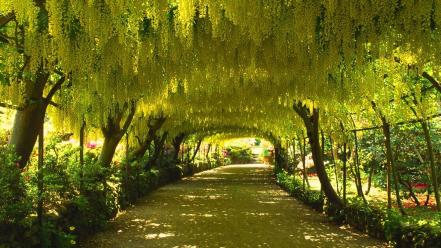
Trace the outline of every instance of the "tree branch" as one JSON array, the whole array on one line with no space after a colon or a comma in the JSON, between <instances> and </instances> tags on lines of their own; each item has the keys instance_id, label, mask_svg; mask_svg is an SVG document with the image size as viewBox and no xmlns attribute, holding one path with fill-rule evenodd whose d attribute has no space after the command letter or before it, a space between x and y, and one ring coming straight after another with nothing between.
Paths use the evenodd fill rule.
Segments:
<instances>
[{"instance_id":1,"label":"tree branch","mask_svg":"<svg viewBox=\"0 0 441 248\"><path fill-rule=\"evenodd\" d=\"M131 104L130 111L126 119L122 129L122 133L125 133L129 127L133 119L134 115L136 111L136 105L133 101Z\"/></svg>"},{"instance_id":2,"label":"tree branch","mask_svg":"<svg viewBox=\"0 0 441 248\"><path fill-rule=\"evenodd\" d=\"M305 111L305 109L303 103L300 101L299 101L294 104L293 103L293 108L296 113L303 119L303 118L307 118L308 117Z\"/></svg>"},{"instance_id":3,"label":"tree branch","mask_svg":"<svg viewBox=\"0 0 441 248\"><path fill-rule=\"evenodd\" d=\"M60 105L59 104L52 101L48 101L48 104L54 107L59 108L60 108Z\"/></svg>"},{"instance_id":4,"label":"tree branch","mask_svg":"<svg viewBox=\"0 0 441 248\"><path fill-rule=\"evenodd\" d=\"M432 85L436 88L439 93L441 93L441 84L433 77L427 73L423 71L422 76L432 83Z\"/></svg>"},{"instance_id":5,"label":"tree branch","mask_svg":"<svg viewBox=\"0 0 441 248\"><path fill-rule=\"evenodd\" d=\"M65 82L66 78L65 76L62 76L57 82L51 89L45 99L49 102L51 101L52 97L56 94L58 90L60 90L63 83Z\"/></svg>"},{"instance_id":6,"label":"tree branch","mask_svg":"<svg viewBox=\"0 0 441 248\"><path fill-rule=\"evenodd\" d=\"M12 12L6 15L0 15L0 27L2 27L9 23L11 21L15 19L15 14Z\"/></svg>"}]
</instances>

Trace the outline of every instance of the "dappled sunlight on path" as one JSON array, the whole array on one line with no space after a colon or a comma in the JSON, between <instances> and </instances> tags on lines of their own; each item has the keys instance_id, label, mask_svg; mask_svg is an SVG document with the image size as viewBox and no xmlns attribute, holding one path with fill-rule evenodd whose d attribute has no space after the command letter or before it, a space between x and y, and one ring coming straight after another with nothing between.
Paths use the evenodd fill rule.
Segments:
<instances>
[{"instance_id":1,"label":"dappled sunlight on path","mask_svg":"<svg viewBox=\"0 0 441 248\"><path fill-rule=\"evenodd\" d=\"M289 196L276 185L271 177L272 168L267 165L252 165L236 165L223 167L201 173L193 177L162 188L143 199L134 207L129 209L109 225L108 229L87 242L84 246L93 248L104 247L383 247L381 242L336 226L327 222L324 216L315 212Z\"/></svg>"}]
</instances>

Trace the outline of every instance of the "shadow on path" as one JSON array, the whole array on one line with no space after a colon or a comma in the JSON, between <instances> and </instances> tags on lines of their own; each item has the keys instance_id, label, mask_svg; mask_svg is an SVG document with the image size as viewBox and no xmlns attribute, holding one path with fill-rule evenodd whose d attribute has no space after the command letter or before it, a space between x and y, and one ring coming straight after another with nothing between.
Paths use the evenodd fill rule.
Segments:
<instances>
[{"instance_id":1,"label":"shadow on path","mask_svg":"<svg viewBox=\"0 0 441 248\"><path fill-rule=\"evenodd\" d=\"M100 233L83 245L87 248L115 247L259 247L386 247L382 243L376 240L349 230L345 230L327 222L324 216L310 209L293 198L283 191L276 185L271 177L272 167L264 165L254 164L250 165L235 165L223 167L201 173L193 177L185 179L177 183L163 187L138 202L136 206L129 209L112 222L104 232Z\"/></svg>"}]
</instances>

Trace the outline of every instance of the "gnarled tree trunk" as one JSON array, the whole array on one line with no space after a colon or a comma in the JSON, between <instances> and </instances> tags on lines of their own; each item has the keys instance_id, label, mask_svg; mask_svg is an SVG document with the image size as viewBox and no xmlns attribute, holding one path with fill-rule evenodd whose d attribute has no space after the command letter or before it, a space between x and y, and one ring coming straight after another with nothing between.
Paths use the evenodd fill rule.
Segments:
<instances>
[{"instance_id":1,"label":"gnarled tree trunk","mask_svg":"<svg viewBox=\"0 0 441 248\"><path fill-rule=\"evenodd\" d=\"M135 112L136 108L133 102L129 105L127 102L121 109L117 106L114 114L108 116L106 124L101 128L104 136L104 143L99 157L99 161L102 166L106 167L110 167L111 163L117 147L124 134L126 133L133 119ZM120 126L124 114L128 110L127 116L122 127Z\"/></svg>"},{"instance_id":2,"label":"gnarled tree trunk","mask_svg":"<svg viewBox=\"0 0 441 248\"><path fill-rule=\"evenodd\" d=\"M340 208L344 205L341 200L335 191L332 185L326 172L322 155L322 151L320 146L319 127L319 109L314 108L312 113L310 113L307 107L300 102L293 105L295 111L302 119L305 125L311 148L312 155L315 167L323 190L330 203L336 208Z\"/></svg>"},{"instance_id":3,"label":"gnarled tree trunk","mask_svg":"<svg viewBox=\"0 0 441 248\"><path fill-rule=\"evenodd\" d=\"M43 96L44 89L48 82L49 74L41 70L37 73L35 81L26 81L24 96L25 98L25 104L17 110L14 121L12 133L11 137L9 141L9 145L13 146L17 154L20 158L18 162L21 168L25 167L28 161L38 137L38 132L43 125L45 115L48 106L56 92L60 89L65 80L64 76L54 84L46 97Z\"/></svg>"},{"instance_id":4,"label":"gnarled tree trunk","mask_svg":"<svg viewBox=\"0 0 441 248\"><path fill-rule=\"evenodd\" d=\"M156 134L161 127L162 127L166 120L166 118L161 116L161 117L156 118L152 119L149 119L148 124L149 129L147 134L143 140L139 140L139 147L134 151L132 153L130 157L134 160L138 160L141 159L150 147L156 136Z\"/></svg>"},{"instance_id":5,"label":"gnarled tree trunk","mask_svg":"<svg viewBox=\"0 0 441 248\"><path fill-rule=\"evenodd\" d=\"M196 157L198 152L199 152L203 139L201 138L198 142L196 146L192 156L190 160L190 163L194 163Z\"/></svg>"},{"instance_id":6,"label":"gnarled tree trunk","mask_svg":"<svg viewBox=\"0 0 441 248\"><path fill-rule=\"evenodd\" d=\"M183 142L186 136L187 135L183 133L179 133L173 140L172 143L174 149L173 158L176 163L180 162L179 161L179 154L182 142Z\"/></svg>"},{"instance_id":7,"label":"gnarled tree trunk","mask_svg":"<svg viewBox=\"0 0 441 248\"><path fill-rule=\"evenodd\" d=\"M168 133L166 132L159 136L155 135L154 141L154 150L152 155L149 159L149 160L145 166L145 170L148 170L152 168L156 163L158 159L161 155L163 151L163 149Z\"/></svg>"}]
</instances>

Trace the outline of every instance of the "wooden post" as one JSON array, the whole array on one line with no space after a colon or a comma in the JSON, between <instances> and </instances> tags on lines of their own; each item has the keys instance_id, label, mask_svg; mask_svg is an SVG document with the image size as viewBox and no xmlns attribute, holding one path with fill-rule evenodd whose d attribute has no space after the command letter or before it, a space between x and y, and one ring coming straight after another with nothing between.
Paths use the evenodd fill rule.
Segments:
<instances>
[{"instance_id":1,"label":"wooden post","mask_svg":"<svg viewBox=\"0 0 441 248\"><path fill-rule=\"evenodd\" d=\"M80 192L83 188L83 184L84 170L84 143L85 129L86 123L83 117L83 121L80 130L80 168Z\"/></svg>"},{"instance_id":2,"label":"wooden post","mask_svg":"<svg viewBox=\"0 0 441 248\"><path fill-rule=\"evenodd\" d=\"M367 204L367 202L363 192L362 185L360 169L359 155L358 152L358 142L357 131L354 131L354 135L355 151L355 168L356 184L357 192L358 196L362 198L365 204Z\"/></svg>"},{"instance_id":3,"label":"wooden post","mask_svg":"<svg viewBox=\"0 0 441 248\"><path fill-rule=\"evenodd\" d=\"M38 163L37 182L38 195L37 204L37 219L40 235L40 242L44 242L43 241L43 216L44 212L43 209L43 205L44 177L43 171L44 165L44 120L42 125L40 125L38 133ZM43 244L41 243L39 244L43 246Z\"/></svg>"},{"instance_id":4,"label":"wooden post","mask_svg":"<svg viewBox=\"0 0 441 248\"><path fill-rule=\"evenodd\" d=\"M332 139L329 135L330 144L331 148L331 156L333 164L335 177L336 185L336 189L338 194L340 195L340 191L338 181L338 175L336 161L334 152L334 148L333 146L334 144Z\"/></svg>"},{"instance_id":5,"label":"wooden post","mask_svg":"<svg viewBox=\"0 0 441 248\"><path fill-rule=\"evenodd\" d=\"M347 202L347 145L345 142L343 145L343 200L345 206Z\"/></svg>"}]
</instances>

